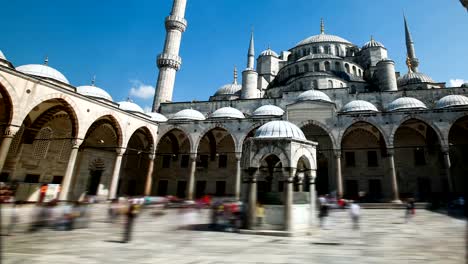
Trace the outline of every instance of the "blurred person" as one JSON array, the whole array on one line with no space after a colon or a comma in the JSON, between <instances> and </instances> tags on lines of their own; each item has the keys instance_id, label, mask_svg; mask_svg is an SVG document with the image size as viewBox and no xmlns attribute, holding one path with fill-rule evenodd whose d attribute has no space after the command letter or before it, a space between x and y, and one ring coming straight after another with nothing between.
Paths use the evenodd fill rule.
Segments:
<instances>
[{"instance_id":1,"label":"blurred person","mask_svg":"<svg viewBox=\"0 0 468 264\"><path fill-rule=\"evenodd\" d=\"M350 214L353 224L353 229L359 229L360 210L360 206L354 201L352 201L350 206L349 209Z\"/></svg>"},{"instance_id":2,"label":"blurred person","mask_svg":"<svg viewBox=\"0 0 468 264\"><path fill-rule=\"evenodd\" d=\"M415 215L415 205L414 200L413 198L409 198L406 203L405 208L406 206L405 215L405 223L408 223L411 218Z\"/></svg>"},{"instance_id":3,"label":"blurred person","mask_svg":"<svg viewBox=\"0 0 468 264\"><path fill-rule=\"evenodd\" d=\"M128 210L126 214L127 218L126 224L125 225L125 229L123 242L126 243L130 242L133 229L134 221L138 214L138 206L134 203L131 202L128 207Z\"/></svg>"},{"instance_id":4,"label":"blurred person","mask_svg":"<svg viewBox=\"0 0 468 264\"><path fill-rule=\"evenodd\" d=\"M114 223L114 222L117 217L119 212L119 203L118 199L113 199L109 205L108 210L108 222L110 223Z\"/></svg>"},{"instance_id":5,"label":"blurred person","mask_svg":"<svg viewBox=\"0 0 468 264\"><path fill-rule=\"evenodd\" d=\"M265 210L262 204L261 203L257 203L256 211L257 223L256 223L258 227L261 227L263 225L264 221L265 214Z\"/></svg>"},{"instance_id":6,"label":"blurred person","mask_svg":"<svg viewBox=\"0 0 468 264\"><path fill-rule=\"evenodd\" d=\"M13 232L15 227L19 221L18 208L16 207L19 207L21 203L17 201L13 201L13 206L12 204L11 212L10 221L8 226L6 235L10 236Z\"/></svg>"},{"instance_id":7,"label":"blurred person","mask_svg":"<svg viewBox=\"0 0 468 264\"><path fill-rule=\"evenodd\" d=\"M325 228L326 222L326 218L328 215L328 210L329 210L326 198L322 195L319 198L319 224L320 228L326 229Z\"/></svg>"}]
</instances>

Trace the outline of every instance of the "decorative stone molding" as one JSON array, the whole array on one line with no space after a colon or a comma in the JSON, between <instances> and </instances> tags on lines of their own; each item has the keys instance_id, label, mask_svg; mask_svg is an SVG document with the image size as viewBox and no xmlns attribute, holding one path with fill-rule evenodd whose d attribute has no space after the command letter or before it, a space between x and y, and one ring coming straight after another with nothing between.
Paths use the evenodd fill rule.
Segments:
<instances>
[{"instance_id":1,"label":"decorative stone molding","mask_svg":"<svg viewBox=\"0 0 468 264\"><path fill-rule=\"evenodd\" d=\"M117 156L123 156L126 151L126 149L124 148L116 148L115 151L116 149Z\"/></svg>"},{"instance_id":2,"label":"decorative stone molding","mask_svg":"<svg viewBox=\"0 0 468 264\"><path fill-rule=\"evenodd\" d=\"M20 129L20 127L14 126L9 126L7 127L6 127L3 133L3 137L14 137L16 134Z\"/></svg>"},{"instance_id":3,"label":"decorative stone molding","mask_svg":"<svg viewBox=\"0 0 468 264\"><path fill-rule=\"evenodd\" d=\"M165 23L166 30L177 30L183 33L186 30L187 26L188 23L187 23L186 19L179 17L171 15L167 17L166 16Z\"/></svg>"}]
</instances>

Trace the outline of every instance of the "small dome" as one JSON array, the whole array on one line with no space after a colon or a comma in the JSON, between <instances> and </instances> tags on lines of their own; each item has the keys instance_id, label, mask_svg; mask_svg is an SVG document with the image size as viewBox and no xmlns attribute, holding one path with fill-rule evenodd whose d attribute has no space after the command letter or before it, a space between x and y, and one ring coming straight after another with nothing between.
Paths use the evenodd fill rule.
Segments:
<instances>
[{"instance_id":1,"label":"small dome","mask_svg":"<svg viewBox=\"0 0 468 264\"><path fill-rule=\"evenodd\" d=\"M324 93L320 91L314 90L309 90L300 94L297 99L297 102L304 101L317 101L332 102L330 98Z\"/></svg>"},{"instance_id":2,"label":"small dome","mask_svg":"<svg viewBox=\"0 0 468 264\"><path fill-rule=\"evenodd\" d=\"M279 57L277 53L269 48L268 49L260 53L260 57L265 56L272 56L277 58Z\"/></svg>"},{"instance_id":3,"label":"small dome","mask_svg":"<svg viewBox=\"0 0 468 264\"><path fill-rule=\"evenodd\" d=\"M222 95L234 95L242 90L242 86L236 83L230 83L232 84L228 84L224 85L216 91L215 96Z\"/></svg>"},{"instance_id":4,"label":"small dome","mask_svg":"<svg viewBox=\"0 0 468 264\"><path fill-rule=\"evenodd\" d=\"M284 110L279 107L272 105L265 105L258 108L253 112L253 116L255 117L268 116L281 116L284 114Z\"/></svg>"},{"instance_id":5,"label":"small dome","mask_svg":"<svg viewBox=\"0 0 468 264\"><path fill-rule=\"evenodd\" d=\"M460 87L464 88L468 88L468 83L465 83L460 86Z\"/></svg>"},{"instance_id":6,"label":"small dome","mask_svg":"<svg viewBox=\"0 0 468 264\"><path fill-rule=\"evenodd\" d=\"M310 44L325 42L336 42L348 44L352 44L347 40L338 36L326 34L318 34L320 35L315 35L303 40L296 45L296 46L300 46Z\"/></svg>"},{"instance_id":7,"label":"small dome","mask_svg":"<svg viewBox=\"0 0 468 264\"><path fill-rule=\"evenodd\" d=\"M29 65L25 65L17 67L16 70L23 73L34 76L48 78L53 79L59 81L63 83L70 84L66 77L61 73L55 69L46 65L34 64L27 64Z\"/></svg>"},{"instance_id":8,"label":"small dome","mask_svg":"<svg viewBox=\"0 0 468 264\"><path fill-rule=\"evenodd\" d=\"M347 113L352 112L378 112L378 110L374 105L369 102L361 100L357 100L347 103L341 110L341 112Z\"/></svg>"},{"instance_id":9,"label":"small dome","mask_svg":"<svg viewBox=\"0 0 468 264\"><path fill-rule=\"evenodd\" d=\"M245 118L245 117L242 112L241 112L237 109L230 107L224 107L219 109L218 109L211 114L210 117L211 118L230 118L241 119Z\"/></svg>"},{"instance_id":10,"label":"small dome","mask_svg":"<svg viewBox=\"0 0 468 264\"><path fill-rule=\"evenodd\" d=\"M427 109L426 105L418 99L410 97L402 97L397 99L392 102L387 106L387 110L391 112L394 111L410 109Z\"/></svg>"},{"instance_id":11,"label":"small dome","mask_svg":"<svg viewBox=\"0 0 468 264\"><path fill-rule=\"evenodd\" d=\"M7 60L5 56L1 50L0 51L0 59Z\"/></svg>"},{"instance_id":12,"label":"small dome","mask_svg":"<svg viewBox=\"0 0 468 264\"><path fill-rule=\"evenodd\" d=\"M191 109L185 109L178 112L171 117L170 120L205 120L205 116L201 113L199 111Z\"/></svg>"},{"instance_id":13,"label":"small dome","mask_svg":"<svg viewBox=\"0 0 468 264\"><path fill-rule=\"evenodd\" d=\"M159 113L153 112L147 112L146 114L150 116L152 121L161 122L166 122L168 119L163 115Z\"/></svg>"},{"instance_id":14,"label":"small dome","mask_svg":"<svg viewBox=\"0 0 468 264\"><path fill-rule=\"evenodd\" d=\"M81 86L77 87L77 92L83 95L88 96L100 98L105 99L111 101L113 100L109 93L108 93L104 90L101 88L94 86L89 86L85 85L87 86Z\"/></svg>"},{"instance_id":15,"label":"small dome","mask_svg":"<svg viewBox=\"0 0 468 264\"><path fill-rule=\"evenodd\" d=\"M436 108L440 109L445 108L457 107L462 106L468 106L468 97L461 95L448 95L444 97L437 101L436 106Z\"/></svg>"},{"instance_id":16,"label":"small dome","mask_svg":"<svg viewBox=\"0 0 468 264\"><path fill-rule=\"evenodd\" d=\"M375 41L372 37L371 40L363 45L362 50L370 48L377 47L385 48L383 44L377 41Z\"/></svg>"},{"instance_id":17,"label":"small dome","mask_svg":"<svg viewBox=\"0 0 468 264\"><path fill-rule=\"evenodd\" d=\"M423 73L415 72L410 72L399 78L398 79L398 86L402 86L414 84L425 83L435 83L435 82L432 78L427 75Z\"/></svg>"},{"instance_id":18,"label":"small dome","mask_svg":"<svg viewBox=\"0 0 468 264\"><path fill-rule=\"evenodd\" d=\"M306 56L299 59L298 61L310 60L317 59L337 59L342 60L342 58L334 55L332 54L310 54Z\"/></svg>"},{"instance_id":19,"label":"small dome","mask_svg":"<svg viewBox=\"0 0 468 264\"><path fill-rule=\"evenodd\" d=\"M131 112L135 112L144 113L144 110L138 105L130 101L121 101L123 102L118 102L119 106L120 109Z\"/></svg>"},{"instance_id":20,"label":"small dome","mask_svg":"<svg viewBox=\"0 0 468 264\"><path fill-rule=\"evenodd\" d=\"M307 140L302 130L294 124L287 121L272 121L265 124L258 128L255 134L255 138L291 138L303 140Z\"/></svg>"}]
</instances>

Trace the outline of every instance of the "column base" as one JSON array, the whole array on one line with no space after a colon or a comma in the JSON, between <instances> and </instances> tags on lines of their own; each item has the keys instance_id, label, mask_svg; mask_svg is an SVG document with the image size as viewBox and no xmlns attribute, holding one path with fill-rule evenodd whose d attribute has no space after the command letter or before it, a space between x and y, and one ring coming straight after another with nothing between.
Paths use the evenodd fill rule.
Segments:
<instances>
[{"instance_id":1,"label":"column base","mask_svg":"<svg viewBox=\"0 0 468 264\"><path fill-rule=\"evenodd\" d=\"M402 204L403 202L402 201L398 199L399 200L391 200L390 203L398 204Z\"/></svg>"}]
</instances>

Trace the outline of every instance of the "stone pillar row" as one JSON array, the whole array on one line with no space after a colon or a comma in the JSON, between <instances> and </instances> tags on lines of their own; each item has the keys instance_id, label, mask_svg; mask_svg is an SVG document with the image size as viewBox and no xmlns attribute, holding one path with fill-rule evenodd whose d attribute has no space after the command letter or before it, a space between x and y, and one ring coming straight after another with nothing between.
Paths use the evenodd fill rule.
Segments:
<instances>
[{"instance_id":1,"label":"stone pillar row","mask_svg":"<svg viewBox=\"0 0 468 264\"><path fill-rule=\"evenodd\" d=\"M21 128L16 126L11 125L7 127L6 127L2 137L2 139L0 147L0 172L2 171L12 142L14 137L19 130Z\"/></svg>"}]
</instances>

